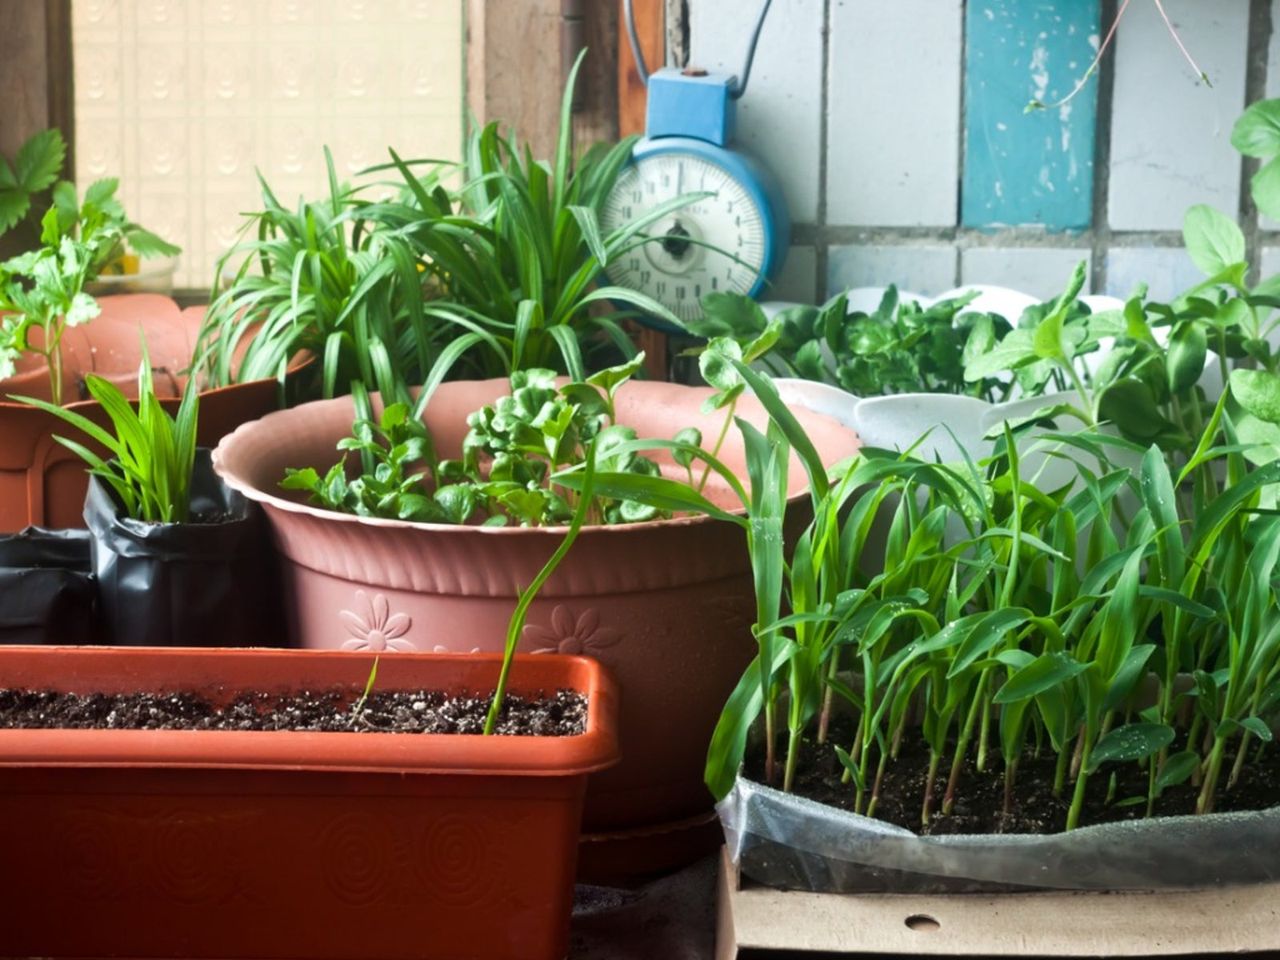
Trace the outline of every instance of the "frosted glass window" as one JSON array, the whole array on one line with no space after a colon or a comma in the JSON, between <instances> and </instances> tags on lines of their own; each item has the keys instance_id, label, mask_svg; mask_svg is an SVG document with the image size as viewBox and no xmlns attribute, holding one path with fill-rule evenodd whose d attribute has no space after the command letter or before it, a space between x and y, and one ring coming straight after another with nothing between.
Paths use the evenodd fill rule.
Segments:
<instances>
[{"instance_id":1,"label":"frosted glass window","mask_svg":"<svg viewBox=\"0 0 1280 960\"><path fill-rule=\"evenodd\" d=\"M260 207L256 166L284 203L325 191L323 145L330 145L341 178L386 159L389 144L405 157L459 158L464 114L462 0L72 0L77 179L81 187L102 176L119 176L122 199L130 216L184 248L175 282L177 287L209 287L217 257L234 241L243 211Z\"/></svg>"}]
</instances>

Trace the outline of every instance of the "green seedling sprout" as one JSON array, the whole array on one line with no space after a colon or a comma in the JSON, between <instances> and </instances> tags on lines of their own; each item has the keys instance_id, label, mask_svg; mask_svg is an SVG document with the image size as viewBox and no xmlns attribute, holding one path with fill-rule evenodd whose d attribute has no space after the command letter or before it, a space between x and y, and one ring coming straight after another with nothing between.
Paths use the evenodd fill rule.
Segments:
<instances>
[{"instance_id":1,"label":"green seedling sprout","mask_svg":"<svg viewBox=\"0 0 1280 960\"><path fill-rule=\"evenodd\" d=\"M353 717L358 717L361 713L376 682L380 657L375 656L362 693L358 699L353 703L352 710Z\"/></svg>"},{"instance_id":2,"label":"green seedling sprout","mask_svg":"<svg viewBox=\"0 0 1280 960\"><path fill-rule=\"evenodd\" d=\"M595 472L595 440L587 447L578 503L566 533L555 551L531 582L521 593L508 625L501 668L484 727L484 735L492 735L504 704L510 670L530 606L547 579L553 574L569 551L586 521L592 497Z\"/></svg>"}]
</instances>

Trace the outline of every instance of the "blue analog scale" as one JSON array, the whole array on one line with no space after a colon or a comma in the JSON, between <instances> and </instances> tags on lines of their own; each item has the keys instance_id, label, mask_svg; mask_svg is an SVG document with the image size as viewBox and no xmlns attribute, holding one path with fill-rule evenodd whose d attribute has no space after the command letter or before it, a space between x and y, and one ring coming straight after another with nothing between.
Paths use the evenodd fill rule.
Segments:
<instances>
[{"instance_id":1,"label":"blue analog scale","mask_svg":"<svg viewBox=\"0 0 1280 960\"><path fill-rule=\"evenodd\" d=\"M790 218L780 188L769 170L749 155L732 147L737 99L746 87L731 76L666 67L647 77L646 135L635 147L630 165L623 170L601 213L606 234L677 196L706 193L701 199L672 211L642 232L653 239L612 260L605 268L611 282L648 294L684 321L701 315L700 298L713 291L730 291L756 296L780 269L789 246Z\"/></svg>"}]
</instances>

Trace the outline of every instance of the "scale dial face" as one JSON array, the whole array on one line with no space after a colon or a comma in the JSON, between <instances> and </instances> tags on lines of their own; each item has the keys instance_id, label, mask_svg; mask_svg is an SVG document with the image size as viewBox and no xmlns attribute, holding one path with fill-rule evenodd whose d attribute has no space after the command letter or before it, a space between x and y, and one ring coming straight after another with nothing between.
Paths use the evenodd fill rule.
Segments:
<instances>
[{"instance_id":1,"label":"scale dial face","mask_svg":"<svg viewBox=\"0 0 1280 960\"><path fill-rule=\"evenodd\" d=\"M655 238L611 260L605 270L611 282L650 295L684 322L701 316L700 300L709 292L722 291L750 294L760 285L766 254L767 233L764 213L750 191L723 167L706 158L679 150L640 156L622 172L603 207L602 226L606 234L634 220L675 197L690 194L711 194L668 214L644 229L641 235Z\"/></svg>"}]
</instances>

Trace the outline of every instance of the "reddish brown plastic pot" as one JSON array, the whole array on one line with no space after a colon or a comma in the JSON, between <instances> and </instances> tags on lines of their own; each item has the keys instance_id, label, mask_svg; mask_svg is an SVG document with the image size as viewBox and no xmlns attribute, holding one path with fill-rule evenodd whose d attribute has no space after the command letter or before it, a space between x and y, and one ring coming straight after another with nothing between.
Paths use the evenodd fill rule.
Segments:
<instances>
[{"instance_id":1,"label":"reddish brown plastic pot","mask_svg":"<svg viewBox=\"0 0 1280 960\"><path fill-rule=\"evenodd\" d=\"M744 533L732 523L688 517L644 523L586 528L532 605L519 649L528 653L582 653L598 658L614 672L624 693L621 727L623 763L591 781L586 814L587 858L601 866L592 876L646 872L699 856L699 848L684 837L709 823L713 799L703 784L704 754L724 703L756 649L750 630L756 608ZM337 459L336 442L351 432L354 409L350 398L310 403L246 424L224 439L214 453L214 466L231 487L264 504L283 563L286 608L293 643L310 648L384 651L497 649L515 599L557 546L565 530L442 525L362 518L332 512L291 499L278 487L287 467L327 468ZM700 411L711 390L664 383L628 382L617 396L618 419L644 437L671 438L683 427L697 426L708 439L718 435L724 414ZM508 391L506 380L444 383L430 401L426 417L441 457L459 456L468 414ZM856 435L826 417L798 409L798 415L828 463L850 455L857 449ZM732 429L721 454L731 468L746 476L741 437ZM743 397L737 413L762 428L767 418L755 398ZM723 482L712 482L706 494L724 507L736 504ZM805 473L793 458L791 494L804 497ZM619 849L617 859L598 855L603 845ZM669 476L684 477L683 469L666 460Z\"/></svg>"},{"instance_id":2,"label":"reddish brown plastic pot","mask_svg":"<svg viewBox=\"0 0 1280 960\"><path fill-rule=\"evenodd\" d=\"M0 955L56 957L321 958L563 958L567 945L579 824L587 775L617 760L617 695L611 679L595 661L576 657L520 658L512 669L512 690L529 694L569 687L589 696L588 731L577 737L486 737L459 735L185 731L0 730L0 845L7 863L0 876ZM233 692L343 688L355 698L364 687L373 658L312 651L166 650L11 647L0 650L0 681L4 686L82 692L193 691L228 699ZM495 686L500 656L384 656L377 677L378 688L487 692Z\"/></svg>"},{"instance_id":3,"label":"reddish brown plastic pot","mask_svg":"<svg viewBox=\"0 0 1280 960\"><path fill-rule=\"evenodd\" d=\"M181 310L171 298L153 294L131 294L101 298L102 314L87 324L66 329L63 344L64 370L62 393L70 408L104 426L109 422L96 401L78 400L82 375L93 372L112 380L131 396L136 395L137 368L141 359L140 331L146 336L157 392L172 413L176 408L203 314L203 307ZM85 439L52 415L6 398L12 394L51 399L47 367L29 357L20 362L17 376L0 382L0 533L13 532L30 525L58 528L81 527L87 480L84 463L54 439L55 433ZM199 443L211 447L238 425L277 408L278 384L269 378L201 392Z\"/></svg>"}]
</instances>

